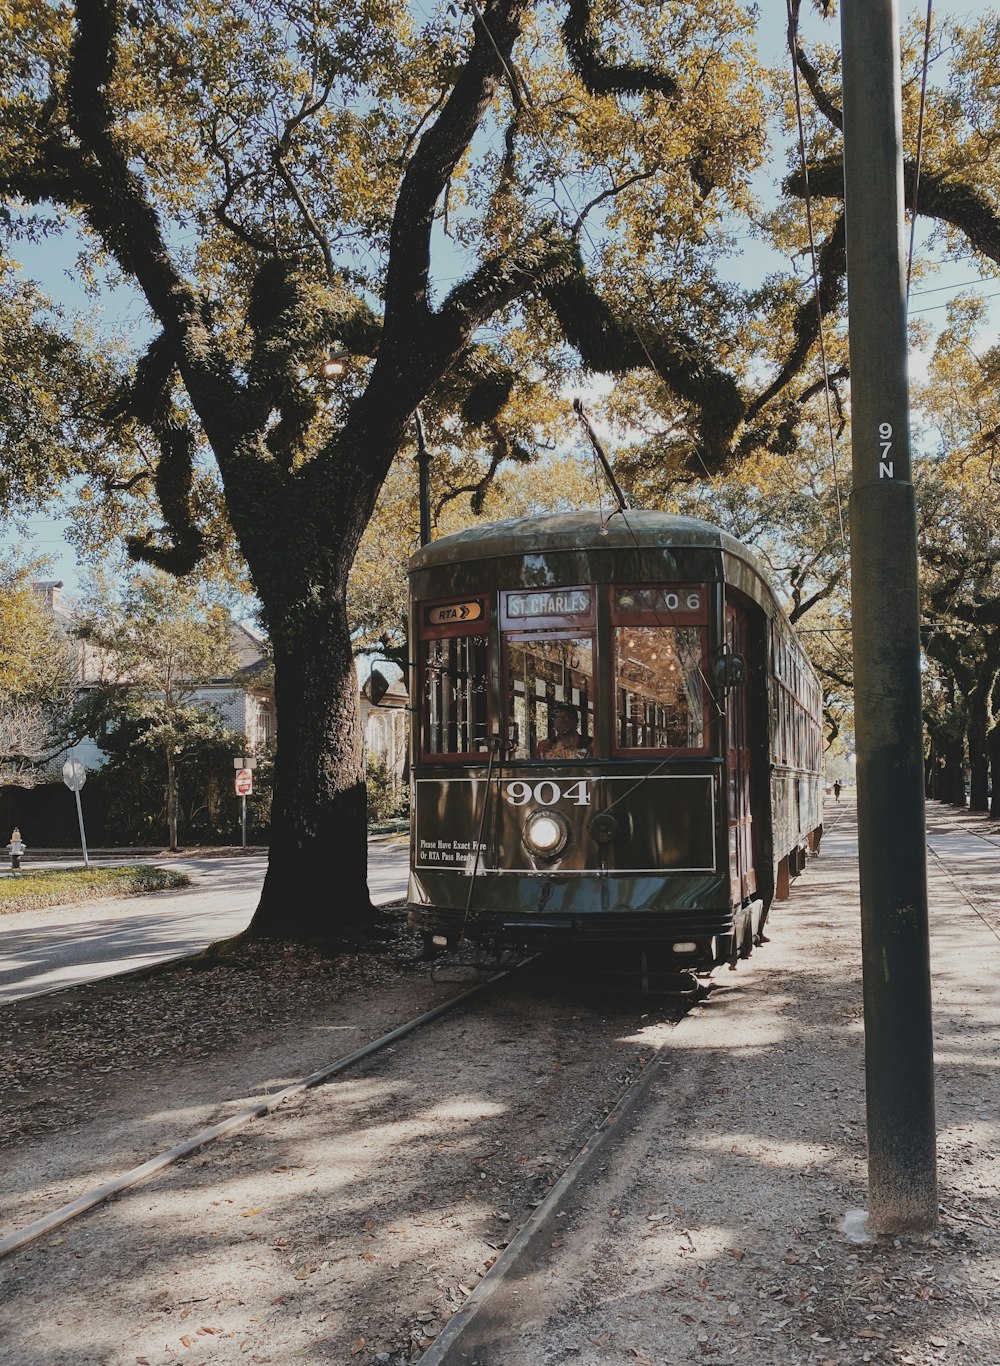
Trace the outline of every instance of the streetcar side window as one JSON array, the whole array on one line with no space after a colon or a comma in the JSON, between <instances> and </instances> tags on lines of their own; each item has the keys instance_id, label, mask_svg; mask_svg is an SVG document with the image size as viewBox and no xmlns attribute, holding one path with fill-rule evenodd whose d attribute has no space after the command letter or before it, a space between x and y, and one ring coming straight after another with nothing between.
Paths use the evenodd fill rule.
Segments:
<instances>
[{"instance_id":1,"label":"streetcar side window","mask_svg":"<svg viewBox=\"0 0 1000 1366\"><path fill-rule=\"evenodd\" d=\"M616 745L619 750L665 751L680 750L704 750L706 743L705 710L706 695L703 662L703 632L699 626L651 626L630 625L614 627L616 719Z\"/></svg>"},{"instance_id":2,"label":"streetcar side window","mask_svg":"<svg viewBox=\"0 0 1000 1366\"><path fill-rule=\"evenodd\" d=\"M484 599L477 598L458 603L438 603L420 608L421 643L420 648L421 684L420 728L420 748L423 755L450 758L476 757L481 759L489 750L489 706L490 688L488 638L485 633L486 605Z\"/></svg>"},{"instance_id":3,"label":"streetcar side window","mask_svg":"<svg viewBox=\"0 0 1000 1366\"><path fill-rule=\"evenodd\" d=\"M580 761L592 757L594 729L593 637L560 633L532 633L507 636L507 684L508 758Z\"/></svg>"}]
</instances>

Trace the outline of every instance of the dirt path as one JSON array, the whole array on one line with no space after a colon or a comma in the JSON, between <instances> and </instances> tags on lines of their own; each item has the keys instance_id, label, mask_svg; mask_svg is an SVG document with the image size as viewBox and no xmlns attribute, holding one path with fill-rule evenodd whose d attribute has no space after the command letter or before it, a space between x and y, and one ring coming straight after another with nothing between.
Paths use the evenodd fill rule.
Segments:
<instances>
[{"instance_id":1,"label":"dirt path","mask_svg":"<svg viewBox=\"0 0 1000 1366\"><path fill-rule=\"evenodd\" d=\"M365 1065L0 1263L0 1326L6 1359L23 1366L127 1366L138 1361L408 1362L417 1358L669 1030L676 1012L534 977L494 988L488 998L400 1042ZM24 1134L7 1147L2 1227L21 1226L114 1174L462 990L467 983L435 986L412 941L403 941L390 962L360 957L334 966L290 961L277 971L178 972L143 983L119 981L21 1005L8 1023L10 1058L19 1059L20 1107L5 1087L9 1118Z\"/></svg>"},{"instance_id":2,"label":"dirt path","mask_svg":"<svg viewBox=\"0 0 1000 1366\"><path fill-rule=\"evenodd\" d=\"M418 1359L651 1050L667 1042L649 1102L603 1155L604 1170L557 1213L534 1257L496 1300L494 1319L458 1360L490 1366L705 1362L994 1366L1000 1361L1000 1067L1000 852L968 830L968 819L932 805L929 820L943 850L950 831L972 840L959 854L931 858L942 1227L933 1239L857 1244L843 1234L842 1217L866 1202L864 1083L858 924L849 809L773 920L772 940L676 1028L664 1013L585 990L522 982L400 1044L379 1059L0 1263L0 1356L12 1366L226 1366L234 1362L399 1366ZM325 963L290 955L274 964L110 982L0 1012L1 1228L23 1223L116 1172L463 988L435 985L406 937L388 955Z\"/></svg>"}]
</instances>

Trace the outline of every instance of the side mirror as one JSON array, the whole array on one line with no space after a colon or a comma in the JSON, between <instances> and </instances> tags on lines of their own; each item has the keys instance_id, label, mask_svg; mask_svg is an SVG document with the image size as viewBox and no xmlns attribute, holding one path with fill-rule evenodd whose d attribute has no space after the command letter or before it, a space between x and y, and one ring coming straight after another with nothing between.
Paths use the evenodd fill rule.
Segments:
<instances>
[{"instance_id":1,"label":"side mirror","mask_svg":"<svg viewBox=\"0 0 1000 1366\"><path fill-rule=\"evenodd\" d=\"M389 680L378 670L373 667L362 688L362 693L373 706L378 706L386 694L389 688Z\"/></svg>"},{"instance_id":2,"label":"side mirror","mask_svg":"<svg viewBox=\"0 0 1000 1366\"><path fill-rule=\"evenodd\" d=\"M720 690L728 690L740 685L745 681L746 673L745 661L742 655L727 653L717 658L714 663L713 674L716 685Z\"/></svg>"}]
</instances>

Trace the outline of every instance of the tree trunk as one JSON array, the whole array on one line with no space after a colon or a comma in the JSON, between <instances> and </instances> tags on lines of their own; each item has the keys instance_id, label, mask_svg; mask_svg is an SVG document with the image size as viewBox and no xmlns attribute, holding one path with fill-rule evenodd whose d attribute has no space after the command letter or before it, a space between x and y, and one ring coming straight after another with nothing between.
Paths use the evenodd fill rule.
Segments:
<instances>
[{"instance_id":1,"label":"tree trunk","mask_svg":"<svg viewBox=\"0 0 1000 1366\"><path fill-rule=\"evenodd\" d=\"M169 848L175 851L178 847L177 796L176 789L176 770L174 756L169 743L166 749L167 773L166 812L167 819Z\"/></svg>"},{"instance_id":2,"label":"tree trunk","mask_svg":"<svg viewBox=\"0 0 1000 1366\"><path fill-rule=\"evenodd\" d=\"M246 934L250 938L340 943L371 926L374 914L367 888L367 797L364 777L358 687L347 619L345 592L331 587L319 595L322 606L272 628L278 732L269 860L260 902Z\"/></svg>"},{"instance_id":3,"label":"tree trunk","mask_svg":"<svg viewBox=\"0 0 1000 1366\"><path fill-rule=\"evenodd\" d=\"M944 768L942 776L941 799L948 804L964 807L966 803L965 793L964 758L964 747L963 738L948 738L943 746L944 754Z\"/></svg>"},{"instance_id":4,"label":"tree trunk","mask_svg":"<svg viewBox=\"0 0 1000 1366\"><path fill-rule=\"evenodd\" d=\"M988 764L986 752L986 736L988 723L987 700L991 684L980 678L969 699L968 751L970 771L970 810L985 813L988 809Z\"/></svg>"}]
</instances>

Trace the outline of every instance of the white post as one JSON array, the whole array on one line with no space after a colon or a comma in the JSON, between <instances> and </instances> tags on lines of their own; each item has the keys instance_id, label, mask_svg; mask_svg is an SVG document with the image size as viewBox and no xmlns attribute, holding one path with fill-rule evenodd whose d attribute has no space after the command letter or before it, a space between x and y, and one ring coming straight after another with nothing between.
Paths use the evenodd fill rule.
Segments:
<instances>
[{"instance_id":1,"label":"white post","mask_svg":"<svg viewBox=\"0 0 1000 1366\"><path fill-rule=\"evenodd\" d=\"M80 790L76 789L74 794L76 802L82 849L84 863L85 867L89 867L89 862L81 800Z\"/></svg>"}]
</instances>

